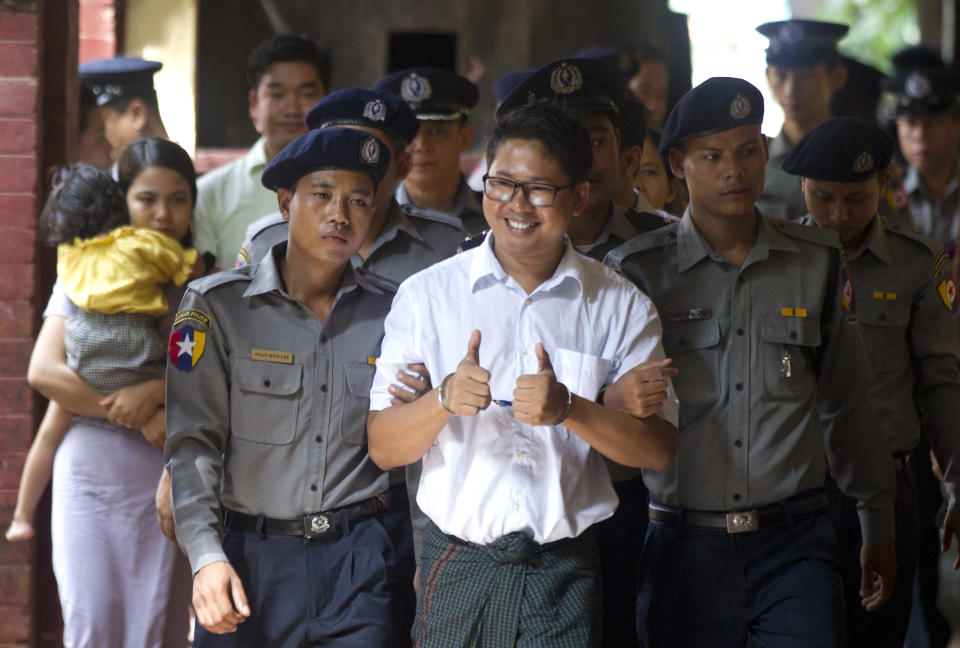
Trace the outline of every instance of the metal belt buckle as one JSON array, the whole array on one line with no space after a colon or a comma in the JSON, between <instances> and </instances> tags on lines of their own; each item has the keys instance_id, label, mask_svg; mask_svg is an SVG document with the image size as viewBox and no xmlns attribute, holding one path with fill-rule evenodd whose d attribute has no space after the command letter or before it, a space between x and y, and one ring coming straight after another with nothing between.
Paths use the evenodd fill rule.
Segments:
<instances>
[{"instance_id":1,"label":"metal belt buckle","mask_svg":"<svg viewBox=\"0 0 960 648\"><path fill-rule=\"evenodd\" d=\"M305 534L306 538L312 538L326 533L331 527L330 522L327 516L323 514L315 514L304 518Z\"/></svg>"},{"instance_id":2,"label":"metal belt buckle","mask_svg":"<svg viewBox=\"0 0 960 648\"><path fill-rule=\"evenodd\" d=\"M726 515L727 532L731 534L757 531L759 527L758 513L755 509L750 511L744 511L728 513Z\"/></svg>"}]
</instances>

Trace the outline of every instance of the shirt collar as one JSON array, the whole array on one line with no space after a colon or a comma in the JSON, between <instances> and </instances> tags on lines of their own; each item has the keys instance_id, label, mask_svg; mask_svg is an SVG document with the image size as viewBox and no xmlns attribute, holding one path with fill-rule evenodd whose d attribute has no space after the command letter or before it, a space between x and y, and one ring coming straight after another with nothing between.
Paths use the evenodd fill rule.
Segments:
<instances>
[{"instance_id":1,"label":"shirt collar","mask_svg":"<svg viewBox=\"0 0 960 648\"><path fill-rule=\"evenodd\" d=\"M603 245L608 242L611 236L616 236L625 242L630 240L635 237L638 233L626 217L626 210L611 202L609 207L607 219L603 229L597 239L590 244L577 246L577 250L582 253L587 254L596 247Z\"/></svg>"},{"instance_id":2,"label":"shirt collar","mask_svg":"<svg viewBox=\"0 0 960 648\"><path fill-rule=\"evenodd\" d=\"M868 226L869 230L863 245L851 255L847 259L857 258L863 251L868 250L874 254L878 259L889 265L893 265L892 259L890 253L888 240L881 220L879 216L875 216Z\"/></svg>"},{"instance_id":3,"label":"shirt collar","mask_svg":"<svg viewBox=\"0 0 960 648\"><path fill-rule=\"evenodd\" d=\"M287 242L283 241L274 245L260 263L253 266L253 275L247 289L243 292L243 297L252 297L275 291L289 298L289 294L285 290L280 267L280 261L286 253ZM370 292L382 294L382 290L364 276L353 269L352 264L347 263L345 269L337 295L337 300L344 294L353 290L359 286Z\"/></svg>"},{"instance_id":4,"label":"shirt collar","mask_svg":"<svg viewBox=\"0 0 960 648\"><path fill-rule=\"evenodd\" d=\"M493 281L503 284L512 279L506 272L494 254L494 234L490 231L485 237L483 243L475 249L470 267L469 280L472 293L480 290ZM564 252L552 276L541 284L534 292L538 292L550 290L568 281L575 284L579 292L583 290L582 280L585 275L584 270L585 259L564 236Z\"/></svg>"},{"instance_id":5,"label":"shirt collar","mask_svg":"<svg viewBox=\"0 0 960 648\"><path fill-rule=\"evenodd\" d=\"M416 240L423 241L421 234L412 224L396 200L392 200L392 203L381 231L369 250L368 257L375 251L388 242L394 239L399 232L404 232Z\"/></svg>"},{"instance_id":6,"label":"shirt collar","mask_svg":"<svg viewBox=\"0 0 960 648\"><path fill-rule=\"evenodd\" d=\"M768 148L769 152L769 158L784 157L791 149L793 145L788 140L784 132L782 130L776 137L770 140Z\"/></svg>"},{"instance_id":7,"label":"shirt collar","mask_svg":"<svg viewBox=\"0 0 960 648\"><path fill-rule=\"evenodd\" d=\"M684 272L692 267L702 259L715 254L715 250L709 242L696 227L688 207L679 223L677 230L677 248L678 272ZM748 255L744 268L752 263L768 258L771 250L775 250L799 253L799 249L783 234L775 227L770 224L767 218L762 215L758 215L758 228L756 240Z\"/></svg>"},{"instance_id":8,"label":"shirt collar","mask_svg":"<svg viewBox=\"0 0 960 648\"><path fill-rule=\"evenodd\" d=\"M265 140L262 136L254 144L243 158L244 169L248 175L252 175L256 174L258 177L262 173L267 163L265 148Z\"/></svg>"},{"instance_id":9,"label":"shirt collar","mask_svg":"<svg viewBox=\"0 0 960 648\"><path fill-rule=\"evenodd\" d=\"M925 195L927 193L917 170L913 166L908 166L901 184L904 191L909 195L913 194L917 192L921 192ZM946 189L944 196L952 196L960 185L960 179L957 178L960 173L960 160L958 160L957 166L958 172L951 180Z\"/></svg>"}]
</instances>

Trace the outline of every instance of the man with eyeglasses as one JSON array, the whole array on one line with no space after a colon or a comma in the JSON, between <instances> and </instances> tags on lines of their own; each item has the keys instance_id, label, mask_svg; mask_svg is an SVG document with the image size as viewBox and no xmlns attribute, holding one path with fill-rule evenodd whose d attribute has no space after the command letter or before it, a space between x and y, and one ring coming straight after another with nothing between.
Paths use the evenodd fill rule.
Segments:
<instances>
[{"instance_id":1,"label":"man with eyeglasses","mask_svg":"<svg viewBox=\"0 0 960 648\"><path fill-rule=\"evenodd\" d=\"M589 136L575 113L557 104L533 103L500 116L488 146L483 208L490 231L482 244L418 273L402 284L388 316L371 397L368 433L370 456L384 470L424 459L417 504L431 520L424 542L414 642L423 648L486 645L598 645L600 638L599 556L592 525L612 515L617 503L604 457L625 465L663 468L671 461L676 443L676 401L671 392L659 415L642 418L596 403L601 390L644 361L662 358L659 320L649 300L623 279L575 250L565 233L587 205L592 158ZM397 371L412 362L422 362L438 386L414 402L391 407L390 385Z\"/></svg>"}]
</instances>

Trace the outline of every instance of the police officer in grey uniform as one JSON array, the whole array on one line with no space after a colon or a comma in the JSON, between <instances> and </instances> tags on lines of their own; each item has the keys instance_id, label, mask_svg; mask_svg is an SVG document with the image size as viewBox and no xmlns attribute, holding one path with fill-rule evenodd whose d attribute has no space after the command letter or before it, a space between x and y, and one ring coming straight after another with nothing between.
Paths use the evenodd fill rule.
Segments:
<instances>
[{"instance_id":1,"label":"police officer in grey uniform","mask_svg":"<svg viewBox=\"0 0 960 648\"><path fill-rule=\"evenodd\" d=\"M835 233L762 216L753 205L762 188L766 149L761 130L763 98L756 88L739 78L712 78L687 93L672 111L663 132L660 153L668 154L674 174L687 180L691 202L681 221L642 236L613 251L607 259L652 298L664 321L664 348L680 370L675 382L680 403L679 449L676 458L664 471L643 471L651 495L650 518L642 560L637 611L638 635L643 646L706 645L743 646L750 637L757 646L842 646L842 599L835 534L826 514L825 475L827 466L845 492L858 498L865 545L862 563L864 604L873 609L887 600L895 571L893 508L895 481L890 452L870 434L879 425L863 391L869 369L838 285L840 252Z\"/></svg>"},{"instance_id":2,"label":"police officer in grey uniform","mask_svg":"<svg viewBox=\"0 0 960 648\"><path fill-rule=\"evenodd\" d=\"M766 53L767 68L766 77L775 99L784 111L784 123L781 131L770 143L765 185L757 206L765 216L798 221L807 213L797 178L782 171L781 164L793 145L816 125L830 116L830 97L846 83L847 72L840 60L836 44L849 30L847 25L808 20L793 19L762 24L755 29L770 40Z\"/></svg>"},{"instance_id":3,"label":"police officer in grey uniform","mask_svg":"<svg viewBox=\"0 0 960 648\"><path fill-rule=\"evenodd\" d=\"M526 77L503 102L497 112L498 117L532 100L544 100L560 102L578 111L593 143L594 163L590 177L590 193L586 209L571 224L567 235L578 250L594 259L602 260L609 251L642 233L664 226L668 221L654 213L626 209L613 202L620 178L620 107L624 97L625 87L619 71L611 65L602 61L584 58L571 58L549 64Z\"/></svg>"},{"instance_id":4,"label":"police officer in grey uniform","mask_svg":"<svg viewBox=\"0 0 960 648\"><path fill-rule=\"evenodd\" d=\"M469 114L478 101L479 93L476 85L463 77L439 68L421 67L398 71L378 81L373 87L402 98L420 121L420 129L408 148L412 156L410 174L396 188L396 199L402 205L409 205L416 209L431 209L451 214L460 219L467 234L472 237L488 230L482 211L480 194L471 189L459 166L460 157L472 144L475 134L474 126L468 122Z\"/></svg>"},{"instance_id":5,"label":"police officer in grey uniform","mask_svg":"<svg viewBox=\"0 0 960 648\"><path fill-rule=\"evenodd\" d=\"M894 148L891 138L875 125L855 117L828 119L802 138L783 162L784 171L802 178L802 188L811 214L803 221L839 231L858 302L859 329L874 373L868 392L883 424L885 440L893 453L897 472L896 539L898 573L891 601L877 612L866 612L856 604L859 570L860 539L852 500L830 492L840 546L845 588L849 645L875 648L903 646L911 610L912 589L920 536L916 486L911 464L912 453L921 438L921 417L927 421L931 445L942 469L947 510L942 545L948 549L954 536L960 538L960 514L957 510L960 429L960 326L956 314L956 290L943 247L936 240L916 233L877 212Z\"/></svg>"},{"instance_id":6,"label":"police officer in grey uniform","mask_svg":"<svg viewBox=\"0 0 960 648\"><path fill-rule=\"evenodd\" d=\"M385 177L378 187L374 218L364 244L352 259L354 267L363 267L399 283L416 272L454 254L465 235L461 219L447 213L408 205L398 205L393 192L409 170L410 154L404 151L418 132L419 122L406 105L398 98L383 90L348 88L329 94L308 112L306 123L310 129L339 126L369 129L391 149L391 165ZM237 267L257 262L274 244L287 239L288 224L278 213L258 220L248 228L246 240L237 258Z\"/></svg>"},{"instance_id":7,"label":"police officer in grey uniform","mask_svg":"<svg viewBox=\"0 0 960 648\"><path fill-rule=\"evenodd\" d=\"M261 181L277 192L280 210L290 221L290 242L277 244L259 264L211 275L189 285L171 332L167 388L168 437L165 454L172 476L172 494L178 541L189 557L194 574L194 604L199 625L194 646L299 646L304 645L387 646L391 623L393 546L380 520L389 478L368 458L365 427L369 392L385 318L393 298L392 282L349 264L372 217L375 188L390 164L389 150L374 135L352 129L335 128L311 131L293 141L267 165Z\"/></svg>"}]
</instances>

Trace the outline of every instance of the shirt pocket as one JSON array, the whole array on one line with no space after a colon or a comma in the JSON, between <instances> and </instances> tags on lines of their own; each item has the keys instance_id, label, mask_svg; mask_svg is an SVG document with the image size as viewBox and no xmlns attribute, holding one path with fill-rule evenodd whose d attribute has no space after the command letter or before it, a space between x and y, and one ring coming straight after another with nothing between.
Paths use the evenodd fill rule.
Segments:
<instances>
[{"instance_id":1,"label":"shirt pocket","mask_svg":"<svg viewBox=\"0 0 960 648\"><path fill-rule=\"evenodd\" d=\"M858 305L858 320L861 326L862 337L873 371L877 373L902 370L909 363L908 346L906 342L906 332L910 318L910 304L906 302L876 300Z\"/></svg>"},{"instance_id":2,"label":"shirt pocket","mask_svg":"<svg viewBox=\"0 0 960 648\"><path fill-rule=\"evenodd\" d=\"M365 363L344 363L344 385L339 424L340 439L347 444L362 445L367 443L366 424L369 407L369 397L375 373L375 366Z\"/></svg>"},{"instance_id":3,"label":"shirt pocket","mask_svg":"<svg viewBox=\"0 0 960 648\"><path fill-rule=\"evenodd\" d=\"M302 392L302 366L298 364L282 364L240 358L233 360L232 380L234 385L231 397L231 432L233 436L246 441L274 445L283 445L291 443L295 437Z\"/></svg>"},{"instance_id":4,"label":"shirt pocket","mask_svg":"<svg viewBox=\"0 0 960 648\"><path fill-rule=\"evenodd\" d=\"M764 390L766 394L772 397L784 399L800 399L813 393L815 377L812 368L811 361L821 343L820 323L818 315L803 318L779 316L773 315L761 320L761 340L760 359Z\"/></svg>"},{"instance_id":5,"label":"shirt pocket","mask_svg":"<svg viewBox=\"0 0 960 648\"><path fill-rule=\"evenodd\" d=\"M663 344L666 355L674 360L674 365L679 372L674 384L679 402L700 403L716 400L720 392L720 345L721 334L719 322L712 320L699 321L677 322L664 332Z\"/></svg>"},{"instance_id":6,"label":"shirt pocket","mask_svg":"<svg viewBox=\"0 0 960 648\"><path fill-rule=\"evenodd\" d=\"M602 357L562 348L556 348L552 353L548 351L558 381L564 384L572 393L589 400L595 400L604 384L614 361Z\"/></svg>"}]
</instances>

